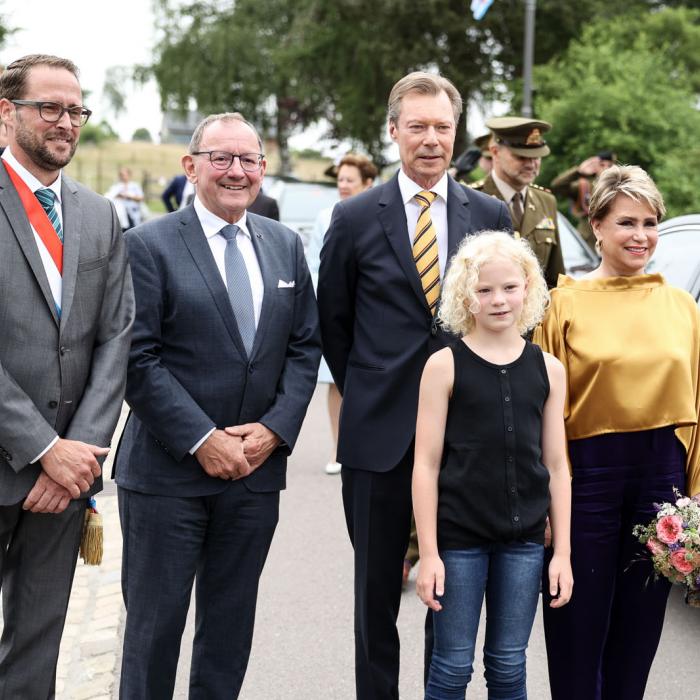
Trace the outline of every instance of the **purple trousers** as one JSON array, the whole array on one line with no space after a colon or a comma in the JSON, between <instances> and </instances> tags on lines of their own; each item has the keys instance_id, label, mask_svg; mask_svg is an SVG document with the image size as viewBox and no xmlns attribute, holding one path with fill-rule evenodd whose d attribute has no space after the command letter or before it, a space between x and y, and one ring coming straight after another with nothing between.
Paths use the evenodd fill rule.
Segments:
<instances>
[{"instance_id":1,"label":"purple trousers","mask_svg":"<svg viewBox=\"0 0 700 700\"><path fill-rule=\"evenodd\" d=\"M642 700L650 668L659 643L670 585L665 579L654 581L650 559L631 532L635 524L648 522L656 515L653 503L673 500L673 486L683 491L685 486L685 450L674 434L673 426L633 433L607 434L569 442L569 453L573 471L572 490L572 562L574 581L573 595L569 604L560 609L549 608L548 584L543 586L543 613L552 700ZM548 558L543 573L546 581Z\"/></svg>"}]
</instances>

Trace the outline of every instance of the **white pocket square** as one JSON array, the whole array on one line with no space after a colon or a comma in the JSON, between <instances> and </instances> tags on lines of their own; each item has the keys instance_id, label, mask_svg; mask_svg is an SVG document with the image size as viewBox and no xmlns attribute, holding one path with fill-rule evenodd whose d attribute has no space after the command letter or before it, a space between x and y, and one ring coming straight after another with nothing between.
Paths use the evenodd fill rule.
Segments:
<instances>
[{"instance_id":1,"label":"white pocket square","mask_svg":"<svg viewBox=\"0 0 700 700\"><path fill-rule=\"evenodd\" d=\"M278 282L278 288L294 288L295 286L295 281L293 280L289 282L280 279Z\"/></svg>"}]
</instances>

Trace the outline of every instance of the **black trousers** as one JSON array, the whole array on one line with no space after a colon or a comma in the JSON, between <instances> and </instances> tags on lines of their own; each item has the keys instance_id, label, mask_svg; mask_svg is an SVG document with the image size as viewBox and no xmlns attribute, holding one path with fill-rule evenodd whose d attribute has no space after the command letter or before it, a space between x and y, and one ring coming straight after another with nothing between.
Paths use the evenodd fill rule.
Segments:
<instances>
[{"instance_id":1,"label":"black trousers","mask_svg":"<svg viewBox=\"0 0 700 700\"><path fill-rule=\"evenodd\" d=\"M355 616L356 688L357 700L396 700L400 697L398 688L400 652L399 637L396 625L402 592L402 569L409 538L412 507L411 486L413 459L413 444L397 466L387 472L374 472L366 470L343 468L342 473L343 498L347 527L354 550L355 572Z\"/></svg>"}]
</instances>

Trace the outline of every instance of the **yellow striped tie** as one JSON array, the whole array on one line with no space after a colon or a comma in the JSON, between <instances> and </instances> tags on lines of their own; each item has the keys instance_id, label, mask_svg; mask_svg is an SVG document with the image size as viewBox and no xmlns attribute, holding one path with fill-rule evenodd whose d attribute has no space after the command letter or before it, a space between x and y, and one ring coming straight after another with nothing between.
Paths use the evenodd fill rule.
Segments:
<instances>
[{"instance_id":1,"label":"yellow striped tie","mask_svg":"<svg viewBox=\"0 0 700 700\"><path fill-rule=\"evenodd\" d=\"M430 215L430 207L437 196L433 191L422 191L414 197L421 207L417 223L412 247L413 255L422 286L431 314L435 314L440 293L440 276L438 250L436 231Z\"/></svg>"}]
</instances>

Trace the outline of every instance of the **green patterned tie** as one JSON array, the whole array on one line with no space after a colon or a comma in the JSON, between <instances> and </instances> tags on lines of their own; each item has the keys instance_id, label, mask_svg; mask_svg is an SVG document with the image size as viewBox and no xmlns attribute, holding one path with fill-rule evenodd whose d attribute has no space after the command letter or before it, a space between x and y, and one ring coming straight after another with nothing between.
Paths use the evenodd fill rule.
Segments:
<instances>
[{"instance_id":1,"label":"green patterned tie","mask_svg":"<svg viewBox=\"0 0 700 700\"><path fill-rule=\"evenodd\" d=\"M55 207L55 203L56 195L51 189L46 188L38 190L34 193L40 203L45 211L61 242L63 242L63 232L61 222Z\"/></svg>"}]
</instances>

